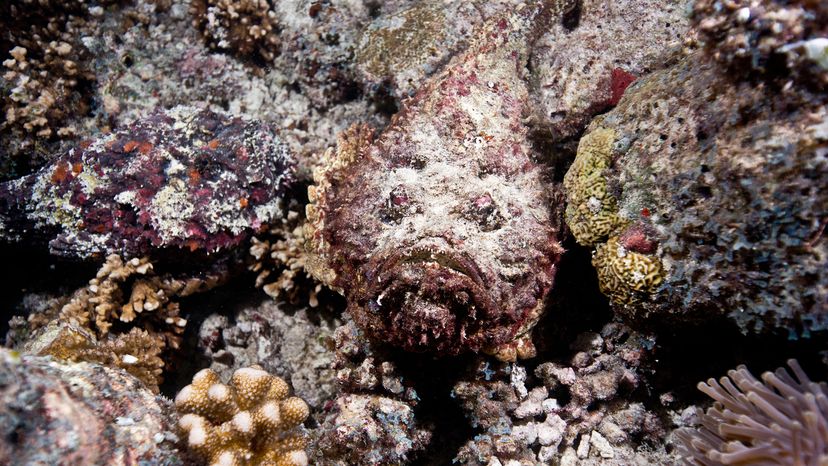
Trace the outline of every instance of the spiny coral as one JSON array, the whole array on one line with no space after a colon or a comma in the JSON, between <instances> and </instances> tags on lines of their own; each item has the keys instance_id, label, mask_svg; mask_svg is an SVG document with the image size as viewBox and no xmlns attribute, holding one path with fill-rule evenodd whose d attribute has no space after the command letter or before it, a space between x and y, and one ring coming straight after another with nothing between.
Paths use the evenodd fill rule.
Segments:
<instances>
[{"instance_id":1,"label":"spiny coral","mask_svg":"<svg viewBox=\"0 0 828 466\"><path fill-rule=\"evenodd\" d=\"M795 360L789 360L788 364L796 378L783 368L763 374L760 382L743 365L731 371L718 382L712 378L697 385L700 390L715 400L714 405L705 412L697 408L700 425L697 429L685 428L675 432L685 464L710 466L759 464L774 465L809 465L824 464L828 459L828 386L824 383L815 383L810 380Z\"/></svg>"},{"instance_id":2,"label":"spiny coral","mask_svg":"<svg viewBox=\"0 0 828 466\"><path fill-rule=\"evenodd\" d=\"M579 244L592 246L604 239L626 223L618 214L617 200L608 190L604 172L612 164L612 149L617 134L609 129L599 128L581 137L576 157L564 178L564 184L567 199L566 222Z\"/></svg>"},{"instance_id":3,"label":"spiny coral","mask_svg":"<svg viewBox=\"0 0 828 466\"><path fill-rule=\"evenodd\" d=\"M226 50L244 56L260 58L270 63L279 52L280 44L279 32L280 28L277 13L269 0L191 0L191 11L194 17L194 25L202 31L209 46L221 50Z\"/></svg>"},{"instance_id":4,"label":"spiny coral","mask_svg":"<svg viewBox=\"0 0 828 466\"><path fill-rule=\"evenodd\" d=\"M360 125L342 135L336 151L327 152L326 167L314 174L316 185L310 189L306 228L307 246L313 257L306 262L317 278L346 294L350 314L370 336L411 350L453 354L470 351L493 351L528 333L540 316L555 273L555 264L561 252L552 193L529 139L524 121L529 97L524 76L529 44L553 13L558 2L527 3L513 12L493 19L479 29L467 51L457 57L441 72L424 83L415 97L407 101L390 126L375 139L370 129Z\"/></svg>"},{"instance_id":5,"label":"spiny coral","mask_svg":"<svg viewBox=\"0 0 828 466\"><path fill-rule=\"evenodd\" d=\"M154 393L158 393L164 366L164 362L160 356L165 347L164 339L139 328L133 328L127 333L99 339L86 329L72 323L55 322L33 334L22 350L28 353L40 356L48 355L61 360L76 362L90 362L123 369L141 381Z\"/></svg>"},{"instance_id":6,"label":"spiny coral","mask_svg":"<svg viewBox=\"0 0 828 466\"><path fill-rule=\"evenodd\" d=\"M283 197L293 181L293 160L274 125L187 107L177 107L166 111L157 111L113 133L77 145L49 166L29 176L0 185L0 202L6 207L0 214L0 237L7 239L46 238L53 253L84 258L114 253L137 257L162 248L209 254L241 244L250 234L282 216Z\"/></svg>"},{"instance_id":7,"label":"spiny coral","mask_svg":"<svg viewBox=\"0 0 828 466\"><path fill-rule=\"evenodd\" d=\"M295 211L291 209L281 223L273 224L267 234L252 238L252 242L249 252L254 262L248 266L249 270L257 273L255 285L262 288L266 294L276 299L285 294L288 302L295 303L305 299L312 308L318 306L317 295L322 285L313 280L310 273L304 268L307 258L304 248L304 217ZM276 272L275 280L272 276Z\"/></svg>"},{"instance_id":8,"label":"spiny coral","mask_svg":"<svg viewBox=\"0 0 828 466\"><path fill-rule=\"evenodd\" d=\"M598 273L599 285L602 292L616 303L627 304L650 295L663 281L663 267L658 257L628 250L620 244L618 238L612 237L605 243L598 245L593 255L592 262Z\"/></svg>"},{"instance_id":9,"label":"spiny coral","mask_svg":"<svg viewBox=\"0 0 828 466\"><path fill-rule=\"evenodd\" d=\"M309 464L304 449L308 441L300 426L309 414L308 406L301 398L288 397L289 385L280 378L272 376L257 366L236 370L229 385L222 384L216 372L206 368L194 376L192 384L183 388L176 397L175 404L180 415L179 426L185 435L187 446L209 464L301 466Z\"/></svg>"}]
</instances>

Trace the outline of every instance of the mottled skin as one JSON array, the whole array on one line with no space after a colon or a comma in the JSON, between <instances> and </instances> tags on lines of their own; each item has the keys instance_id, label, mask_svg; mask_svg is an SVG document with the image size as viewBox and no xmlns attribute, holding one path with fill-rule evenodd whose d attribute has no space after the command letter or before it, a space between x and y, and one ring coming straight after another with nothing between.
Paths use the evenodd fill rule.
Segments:
<instances>
[{"instance_id":1,"label":"mottled skin","mask_svg":"<svg viewBox=\"0 0 828 466\"><path fill-rule=\"evenodd\" d=\"M315 176L317 184L311 188L306 235L312 257L309 265L315 275L348 297L348 309L358 324L374 337L410 350L454 354L466 351L499 351L502 358L513 359L517 353L531 354L532 349L515 343L516 337L526 333L538 318L554 277L556 262L561 252L551 198L542 168L535 163L523 119L528 113L525 67L533 24L541 24L561 4L553 2L533 4L486 24L466 52L456 57L444 70L423 84L414 98L406 102L385 132L375 139L368 127L354 127L342 135L336 152L328 152L327 166Z\"/></svg>"},{"instance_id":2,"label":"mottled skin","mask_svg":"<svg viewBox=\"0 0 828 466\"><path fill-rule=\"evenodd\" d=\"M209 253L238 245L254 231L282 215L282 198L293 181L293 161L276 128L259 122L186 107L177 107L171 110L155 112L118 131L81 143L60 156L54 163L31 175L0 185L0 240L19 240L29 236L48 240L51 253L82 258L117 253L139 256L161 248L178 248Z\"/></svg>"}]
</instances>

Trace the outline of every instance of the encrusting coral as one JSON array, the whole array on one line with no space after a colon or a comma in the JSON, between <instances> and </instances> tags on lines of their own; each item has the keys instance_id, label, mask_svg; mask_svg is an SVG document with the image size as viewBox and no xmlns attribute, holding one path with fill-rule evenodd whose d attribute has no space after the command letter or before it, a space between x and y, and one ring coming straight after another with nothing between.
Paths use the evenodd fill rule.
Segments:
<instances>
[{"instance_id":1,"label":"encrusting coral","mask_svg":"<svg viewBox=\"0 0 828 466\"><path fill-rule=\"evenodd\" d=\"M185 436L187 447L211 465L244 465L303 466L309 463L304 449L307 443L306 436L300 426L310 413L307 404L299 397L288 397L289 387L285 381L268 373L257 366L236 370L228 386L223 384L216 373L210 369L203 369L194 376L192 384L183 388L175 398L175 404L180 416L179 425Z\"/></svg>"},{"instance_id":2,"label":"encrusting coral","mask_svg":"<svg viewBox=\"0 0 828 466\"><path fill-rule=\"evenodd\" d=\"M718 382L712 378L697 385L700 390L715 400L714 405L705 412L698 408L697 414L701 424L698 428L684 428L674 432L685 464L709 466L758 464L787 466L804 465L822 465L828 463L828 386L824 383L812 382L793 358L787 362L795 377L783 368L762 374L760 381L743 366L731 371Z\"/></svg>"},{"instance_id":3,"label":"encrusting coral","mask_svg":"<svg viewBox=\"0 0 828 466\"><path fill-rule=\"evenodd\" d=\"M592 262L598 274L599 286L602 292L616 303L625 304L644 298L654 291L663 282L663 266L658 257L648 254L644 254L626 248L620 243L618 237L612 237L605 243L598 245L593 255Z\"/></svg>"},{"instance_id":4,"label":"encrusting coral","mask_svg":"<svg viewBox=\"0 0 828 466\"><path fill-rule=\"evenodd\" d=\"M579 245L592 246L604 239L625 223L618 215L617 201L608 191L607 183L603 172L610 167L612 160L612 148L617 134L613 130L600 128L581 138L575 159L564 178L564 184L567 200L566 221Z\"/></svg>"},{"instance_id":5,"label":"encrusting coral","mask_svg":"<svg viewBox=\"0 0 828 466\"><path fill-rule=\"evenodd\" d=\"M191 8L195 26L202 31L209 46L221 50L231 51L242 56L256 56L270 63L278 53L280 46L280 28L276 12L270 0L191 0Z\"/></svg>"}]
</instances>

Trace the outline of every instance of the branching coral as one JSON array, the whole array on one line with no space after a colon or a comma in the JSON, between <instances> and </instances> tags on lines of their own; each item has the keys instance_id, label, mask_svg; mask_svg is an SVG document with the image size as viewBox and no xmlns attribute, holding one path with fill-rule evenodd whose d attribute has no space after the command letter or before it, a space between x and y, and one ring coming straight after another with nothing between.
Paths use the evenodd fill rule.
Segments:
<instances>
[{"instance_id":1,"label":"branching coral","mask_svg":"<svg viewBox=\"0 0 828 466\"><path fill-rule=\"evenodd\" d=\"M697 410L702 425L695 429L685 428L675 432L686 464L710 466L719 465L815 465L828 463L828 385L812 382L795 360L789 360L788 364L796 378L783 368L762 374L761 382L742 365L717 381L713 379L697 384L700 390L715 400L714 405L705 412Z\"/></svg>"},{"instance_id":2,"label":"branching coral","mask_svg":"<svg viewBox=\"0 0 828 466\"><path fill-rule=\"evenodd\" d=\"M280 45L279 31L280 29L276 11L268 0L192 0L191 11L194 17L194 24L203 32L208 45L216 49L232 51L243 56L258 56L268 62L273 60L278 54Z\"/></svg>"},{"instance_id":3,"label":"branching coral","mask_svg":"<svg viewBox=\"0 0 828 466\"><path fill-rule=\"evenodd\" d=\"M311 273L306 270L305 265L307 257L304 248L304 218L297 212L291 210L281 224L272 225L267 235L260 238L254 237L249 252L254 261L248 268L252 271L258 273L255 285L263 289L267 294L275 299L285 294L288 301L295 303L306 298L309 305L314 308L318 303L316 296L321 288L320 284L313 282ZM272 274L278 273L274 280Z\"/></svg>"},{"instance_id":4,"label":"branching coral","mask_svg":"<svg viewBox=\"0 0 828 466\"><path fill-rule=\"evenodd\" d=\"M299 397L287 397L290 388L285 381L269 374L257 366L236 370L229 385L222 384L216 372L206 368L194 376L192 384L187 386L176 396L175 405L181 417L179 425L186 437L188 447L212 465L268 465L281 466L306 465L308 461L304 449L308 441L299 426L307 418L309 411L307 404Z\"/></svg>"},{"instance_id":5,"label":"branching coral","mask_svg":"<svg viewBox=\"0 0 828 466\"><path fill-rule=\"evenodd\" d=\"M155 275L152 265L147 258L123 260L117 255L110 255L89 286L77 290L67 303L44 312L31 314L28 319L29 329L38 331L28 351L40 355L51 355L59 359L94 362L124 369L143 381L148 387L157 392L164 366L161 355L165 349L178 349L187 320L179 316L179 305L174 299L210 289L222 281L223 275L217 272L201 277L192 277L184 279Z\"/></svg>"}]
</instances>

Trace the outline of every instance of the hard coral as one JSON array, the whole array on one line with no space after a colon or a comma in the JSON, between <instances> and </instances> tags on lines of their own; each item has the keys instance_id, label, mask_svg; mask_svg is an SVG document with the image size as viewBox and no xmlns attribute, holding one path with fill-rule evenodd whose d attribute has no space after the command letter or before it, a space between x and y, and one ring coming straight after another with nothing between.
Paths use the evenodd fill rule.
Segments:
<instances>
[{"instance_id":1,"label":"hard coral","mask_svg":"<svg viewBox=\"0 0 828 466\"><path fill-rule=\"evenodd\" d=\"M599 186L612 197L619 217L626 219L626 225L609 233L594 260L601 270L603 290L610 290L617 311L634 321L667 324L700 322L728 316L744 332L778 332L795 337L828 328L828 266L828 244L823 236L828 212L828 163L823 155L828 148L827 94L795 79L775 80L733 74L701 49L668 68L640 78L625 94L615 109L593 120L583 139L613 131L615 141L608 164L600 167ZM579 202L569 208L590 220L589 197L575 195ZM593 186L585 175L582 183L569 184L569 197L580 188ZM576 235L583 217L568 215L567 219ZM622 260L618 247L609 245L609 239L617 242L628 255ZM610 265L627 278L610 282L617 273L610 273ZM648 271L626 267L632 258ZM582 174L577 162L566 177ZM592 202L597 212L607 202ZM607 230L593 227L603 237ZM640 285L638 290L629 289L634 282Z\"/></svg>"},{"instance_id":2,"label":"hard coral","mask_svg":"<svg viewBox=\"0 0 828 466\"><path fill-rule=\"evenodd\" d=\"M612 237L605 243L598 245L591 261L597 270L600 290L615 303L626 304L633 302L648 296L662 283L664 276L662 263L657 256L632 251L619 244L618 238Z\"/></svg>"},{"instance_id":3,"label":"hard coral","mask_svg":"<svg viewBox=\"0 0 828 466\"><path fill-rule=\"evenodd\" d=\"M293 181L293 160L273 125L186 107L177 107L167 111L158 111L114 133L80 144L37 173L0 185L0 203L6 207L0 216L0 236L14 240L29 234L46 236L53 253L84 258L116 252L138 257L159 248L175 248L208 254L238 245L254 231L282 216L283 197Z\"/></svg>"},{"instance_id":4,"label":"hard coral","mask_svg":"<svg viewBox=\"0 0 828 466\"><path fill-rule=\"evenodd\" d=\"M309 414L308 406L301 398L288 397L289 385L280 378L272 376L257 366L236 370L229 385L222 384L216 373L209 369L202 370L194 376L192 384L183 388L176 397L175 404L180 416L179 425L186 437L187 446L210 465L250 465L303 466L309 464L304 450L307 440L300 426Z\"/></svg>"},{"instance_id":5,"label":"hard coral","mask_svg":"<svg viewBox=\"0 0 828 466\"><path fill-rule=\"evenodd\" d=\"M824 464L828 459L828 385L810 380L795 360L789 360L788 364L796 378L792 377L784 368L764 373L760 382L743 365L731 371L718 382L714 379L699 383L698 388L716 401L706 412L697 409L701 425L697 429L684 428L675 432L684 464L709 466L746 464L781 465L809 465Z\"/></svg>"},{"instance_id":6,"label":"hard coral","mask_svg":"<svg viewBox=\"0 0 828 466\"><path fill-rule=\"evenodd\" d=\"M139 328L133 328L127 333L99 339L86 329L73 323L55 322L33 334L22 350L27 353L39 356L51 356L57 359L74 362L89 362L122 369L135 377L154 393L158 393L164 366L161 354L165 347L164 339Z\"/></svg>"},{"instance_id":7,"label":"hard coral","mask_svg":"<svg viewBox=\"0 0 828 466\"><path fill-rule=\"evenodd\" d=\"M0 104L4 118L0 122L0 132L3 142L0 146L0 166L10 165L12 172L41 163L51 155L43 150L43 146L49 147L58 139L69 139L75 136L79 129L76 125L77 117L88 112L92 104L92 97L89 88L95 77L89 66L90 54L80 40L80 32L89 14L88 2L77 0L60 1L46 0L8 0L0 4L0 55L5 71L0 82L0 89L4 90Z\"/></svg>"},{"instance_id":8,"label":"hard coral","mask_svg":"<svg viewBox=\"0 0 828 466\"><path fill-rule=\"evenodd\" d=\"M476 41L439 74L428 80L375 141L371 129L358 126L341 135L337 150L327 153L326 167L315 174L316 185L309 190L306 230L310 257L307 264L320 280L345 293L354 319L370 336L413 350L449 354L484 350L494 352L527 334L541 314L561 251L551 194L542 169L532 158L535 154L522 118L527 110L527 87L523 77L534 25L553 10L553 1L528 4L513 14L494 19L476 33Z\"/></svg>"},{"instance_id":9,"label":"hard coral","mask_svg":"<svg viewBox=\"0 0 828 466\"><path fill-rule=\"evenodd\" d=\"M278 55L280 44L278 15L273 4L274 0L191 0L191 11L194 17L194 25L202 31L209 46L221 50L226 50L247 57L253 56L270 62Z\"/></svg>"},{"instance_id":10,"label":"hard coral","mask_svg":"<svg viewBox=\"0 0 828 466\"><path fill-rule=\"evenodd\" d=\"M617 200L608 190L604 172L612 164L612 150L617 134L609 129L599 128L585 135L580 140L576 157L564 178L567 202L566 215L566 222L579 244L591 246L604 239L626 223L618 214Z\"/></svg>"},{"instance_id":11,"label":"hard coral","mask_svg":"<svg viewBox=\"0 0 828 466\"><path fill-rule=\"evenodd\" d=\"M287 301L294 303L305 301L312 307L318 306L317 294L322 285L315 281L305 267L307 255L304 249L304 217L294 210L290 210L281 223L274 223L266 234L253 237L249 253L253 260L248 269L257 273L255 285L262 288L268 296L276 299L284 295Z\"/></svg>"}]
</instances>

